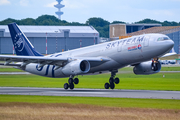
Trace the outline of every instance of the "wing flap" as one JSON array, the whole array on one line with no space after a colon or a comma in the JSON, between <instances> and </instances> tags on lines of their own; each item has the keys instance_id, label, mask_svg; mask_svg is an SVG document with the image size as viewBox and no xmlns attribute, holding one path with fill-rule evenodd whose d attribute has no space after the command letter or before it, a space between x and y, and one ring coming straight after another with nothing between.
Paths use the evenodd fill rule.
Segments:
<instances>
[{"instance_id":1,"label":"wing flap","mask_svg":"<svg viewBox=\"0 0 180 120\"><path fill-rule=\"evenodd\" d=\"M22 65L22 66L32 63L44 64L44 65L48 64L50 65L54 65L58 63L66 62L67 60L67 58L55 58L40 56L16 56L4 55L0 55L0 61L5 61L4 65L10 65L14 66L14 64L9 64L12 62L23 62L21 63L25 65ZM1 66L2 64L2 63L0 64Z\"/></svg>"}]
</instances>

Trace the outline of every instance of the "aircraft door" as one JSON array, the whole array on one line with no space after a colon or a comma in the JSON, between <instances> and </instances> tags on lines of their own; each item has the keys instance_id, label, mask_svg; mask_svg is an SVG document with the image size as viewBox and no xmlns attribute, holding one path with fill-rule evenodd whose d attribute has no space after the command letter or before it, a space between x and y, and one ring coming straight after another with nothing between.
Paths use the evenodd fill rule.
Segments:
<instances>
[{"instance_id":1,"label":"aircraft door","mask_svg":"<svg viewBox=\"0 0 180 120\"><path fill-rule=\"evenodd\" d=\"M150 37L148 36L147 35L144 39L144 47L148 47L149 45L149 41Z\"/></svg>"},{"instance_id":2,"label":"aircraft door","mask_svg":"<svg viewBox=\"0 0 180 120\"><path fill-rule=\"evenodd\" d=\"M117 50L119 52L123 51L122 50L122 45L118 45Z\"/></svg>"}]
</instances>

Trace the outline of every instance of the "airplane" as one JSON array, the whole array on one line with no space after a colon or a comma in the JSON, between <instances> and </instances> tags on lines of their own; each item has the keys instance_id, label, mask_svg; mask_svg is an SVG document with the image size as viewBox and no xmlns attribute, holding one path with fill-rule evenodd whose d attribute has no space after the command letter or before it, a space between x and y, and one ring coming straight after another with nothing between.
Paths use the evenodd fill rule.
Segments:
<instances>
[{"instance_id":1,"label":"airplane","mask_svg":"<svg viewBox=\"0 0 180 120\"><path fill-rule=\"evenodd\" d=\"M66 90L70 88L72 90L74 89L74 85L79 83L78 75L93 75L100 74L108 72L112 72L109 81L104 85L105 89L114 89L116 84L120 84L120 79L115 75L118 73L118 69L120 69L128 65L134 66L133 70L136 75L146 75L158 73L161 69L161 64L158 58L169 56L177 53L169 53L173 47L174 43L168 36L161 34L145 34L131 37L114 41L104 43L90 46L76 49L58 53L53 54L45 56L36 51L34 47L25 35L20 29L16 23L8 24L9 29L13 43L16 52L16 56L10 55L0 55L0 60L5 62L0 64L0 65L13 66L18 69L34 74L46 77L59 78L64 78L69 77L68 82L64 84L64 89Z\"/></svg>"}]
</instances>

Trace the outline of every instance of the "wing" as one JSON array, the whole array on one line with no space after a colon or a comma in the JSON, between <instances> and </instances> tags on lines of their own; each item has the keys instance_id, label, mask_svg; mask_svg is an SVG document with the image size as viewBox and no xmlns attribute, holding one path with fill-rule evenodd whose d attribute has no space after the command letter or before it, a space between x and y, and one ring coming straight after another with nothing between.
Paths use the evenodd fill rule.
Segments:
<instances>
[{"instance_id":1,"label":"wing","mask_svg":"<svg viewBox=\"0 0 180 120\"><path fill-rule=\"evenodd\" d=\"M93 67L98 66L104 63L105 62L112 60L108 58L98 57L76 57L72 58L68 57L57 57L41 56L18 56L4 55L0 55L0 61L4 61L4 63L0 63L0 65L11 66L18 66L23 67L31 63L35 63L39 64L39 67L41 67L45 65L53 65L61 67L65 66L65 65L71 61L78 59L82 60L86 60L90 62L92 68ZM15 65L14 62L17 62Z\"/></svg>"}]
</instances>

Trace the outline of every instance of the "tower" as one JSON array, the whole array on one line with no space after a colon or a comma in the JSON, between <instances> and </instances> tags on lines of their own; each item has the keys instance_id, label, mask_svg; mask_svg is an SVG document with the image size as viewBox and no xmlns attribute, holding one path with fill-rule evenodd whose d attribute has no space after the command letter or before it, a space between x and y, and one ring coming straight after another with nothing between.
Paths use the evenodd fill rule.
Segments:
<instances>
[{"instance_id":1,"label":"tower","mask_svg":"<svg viewBox=\"0 0 180 120\"><path fill-rule=\"evenodd\" d=\"M63 0L55 0L59 3L58 4L53 6L59 9L57 10L59 11L55 12L58 16L58 17L61 21L61 16L63 13L62 11L61 13L61 8L62 8L66 5L62 5L61 2Z\"/></svg>"}]
</instances>

